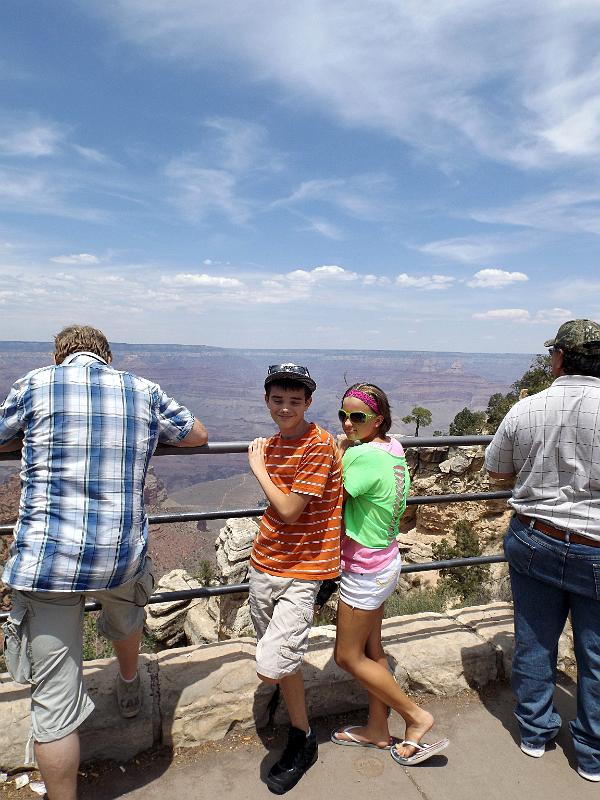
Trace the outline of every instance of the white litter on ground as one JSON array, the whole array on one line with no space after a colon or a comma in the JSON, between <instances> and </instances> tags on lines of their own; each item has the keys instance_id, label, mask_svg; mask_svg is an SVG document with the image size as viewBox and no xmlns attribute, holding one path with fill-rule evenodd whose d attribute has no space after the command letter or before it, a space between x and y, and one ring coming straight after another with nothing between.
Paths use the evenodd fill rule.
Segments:
<instances>
[{"instance_id":1,"label":"white litter on ground","mask_svg":"<svg viewBox=\"0 0 600 800\"><path fill-rule=\"evenodd\" d=\"M14 782L17 789L20 789L29 784L30 780L28 775L24 772L16 777Z\"/></svg>"}]
</instances>

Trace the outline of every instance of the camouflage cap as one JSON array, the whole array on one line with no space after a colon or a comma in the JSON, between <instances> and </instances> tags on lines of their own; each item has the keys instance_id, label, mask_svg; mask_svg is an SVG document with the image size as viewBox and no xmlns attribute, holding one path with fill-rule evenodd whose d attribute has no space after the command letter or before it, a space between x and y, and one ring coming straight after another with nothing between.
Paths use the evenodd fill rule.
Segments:
<instances>
[{"instance_id":1,"label":"camouflage cap","mask_svg":"<svg viewBox=\"0 0 600 800\"><path fill-rule=\"evenodd\" d=\"M547 340L544 344L545 347L557 347L563 350L583 354L600 355L600 324L588 319L578 319L566 322L561 325L556 335L553 339Z\"/></svg>"}]
</instances>

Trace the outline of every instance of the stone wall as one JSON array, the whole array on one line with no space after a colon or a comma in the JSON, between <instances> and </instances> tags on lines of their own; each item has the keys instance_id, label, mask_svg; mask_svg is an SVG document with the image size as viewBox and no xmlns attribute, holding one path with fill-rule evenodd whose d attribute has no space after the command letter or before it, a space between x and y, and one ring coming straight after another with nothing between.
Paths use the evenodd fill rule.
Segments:
<instances>
[{"instance_id":1,"label":"stone wall","mask_svg":"<svg viewBox=\"0 0 600 800\"><path fill-rule=\"evenodd\" d=\"M141 657L141 672L145 695L140 716L128 721L119 716L112 690L117 670L114 659L85 663L84 680L97 708L81 728L83 760L112 758L122 763L159 742L175 747L190 747L222 737L231 729L259 728L267 724L272 688L259 684L254 667L255 640L240 639L175 649ZM454 695L469 687L478 690L510 675L513 645L512 607L507 603L452 610L446 614L429 613L386 619L383 623L383 641L392 672L405 690L413 694ZM366 694L362 688L333 662L334 627L313 627L304 669L309 716L315 717L366 707ZM22 765L29 732L29 688L11 682L7 674L0 675L0 768L11 769ZM561 639L560 664L563 669L573 665L572 643L568 632ZM285 708L281 702L275 709L274 722L286 722Z\"/></svg>"}]
</instances>

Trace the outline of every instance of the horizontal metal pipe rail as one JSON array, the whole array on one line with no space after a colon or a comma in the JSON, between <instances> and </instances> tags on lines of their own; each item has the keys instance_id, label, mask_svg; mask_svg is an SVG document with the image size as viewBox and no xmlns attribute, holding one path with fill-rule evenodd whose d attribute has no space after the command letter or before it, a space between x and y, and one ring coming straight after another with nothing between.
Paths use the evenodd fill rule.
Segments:
<instances>
[{"instance_id":1,"label":"horizontal metal pipe rail","mask_svg":"<svg viewBox=\"0 0 600 800\"><path fill-rule=\"evenodd\" d=\"M149 516L149 524L155 524L261 516L266 506L247 509L236 509L202 512L186 512L178 514L158 514ZM248 583L243 583L154 594L149 600L149 604L248 592ZM418 437L396 437L404 447L433 447L483 445L491 442L492 436L474 436ZM195 448L181 448L159 445L154 456L179 455L242 453L248 450L249 442L218 442ZM454 494L409 497L406 505L415 505L504 499L512 496L510 491ZM402 574L472 566L479 564L496 563L505 561L503 554L444 561L435 561L403 566ZM8 453L0 453L0 460L20 460L20 452L15 451ZM0 525L0 535L9 535L13 534L14 524ZM100 609L102 605L96 601L85 604L86 612ZM8 618L8 612L0 613L0 621Z\"/></svg>"},{"instance_id":2,"label":"horizontal metal pipe rail","mask_svg":"<svg viewBox=\"0 0 600 800\"><path fill-rule=\"evenodd\" d=\"M202 512L188 512L150 515L148 519L149 524L158 524L180 522L192 522L197 521L260 516L264 513L266 506L248 508L246 509L236 509ZM511 491L490 492L420 496L415 496L407 498L407 505L418 505L504 499L511 496ZM14 528L14 524L0 525L0 535L12 535Z\"/></svg>"},{"instance_id":3,"label":"horizontal metal pipe rail","mask_svg":"<svg viewBox=\"0 0 600 800\"><path fill-rule=\"evenodd\" d=\"M170 446L159 444L154 452L154 456L166 456L173 455L177 456L198 454L211 455L242 453L247 452L250 441L234 441L232 442L211 442L200 447L188 448ZM492 441L492 435L452 436L426 437L403 436L391 435L396 439L406 448L484 445ZM18 461L21 457L20 449L9 452L0 452L0 461Z\"/></svg>"},{"instance_id":4,"label":"horizontal metal pipe rail","mask_svg":"<svg viewBox=\"0 0 600 800\"><path fill-rule=\"evenodd\" d=\"M203 587L192 589L169 592L156 593L149 598L148 604L153 604L233 594L247 593L249 589L249 583L245 582L239 584L223 585L211 587ZM474 566L478 565L505 562L507 558L502 554L495 554L485 556L437 561L403 565L401 575L419 572ZM94 601L85 604L85 612L100 610L102 605L98 602ZM7 619L9 612L2 612L0 616L0 621Z\"/></svg>"}]
</instances>

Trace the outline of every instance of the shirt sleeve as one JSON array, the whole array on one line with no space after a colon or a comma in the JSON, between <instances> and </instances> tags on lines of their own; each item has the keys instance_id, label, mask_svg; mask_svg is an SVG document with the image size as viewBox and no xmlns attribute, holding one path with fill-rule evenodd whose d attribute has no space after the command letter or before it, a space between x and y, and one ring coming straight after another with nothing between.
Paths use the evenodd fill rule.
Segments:
<instances>
[{"instance_id":1,"label":"shirt sleeve","mask_svg":"<svg viewBox=\"0 0 600 800\"><path fill-rule=\"evenodd\" d=\"M355 448L350 448L345 452L342 460L343 472L343 480L344 488L349 496L356 497L369 493L373 487L377 476L373 469L369 469L365 462L365 453L360 453L360 447Z\"/></svg>"},{"instance_id":2,"label":"shirt sleeve","mask_svg":"<svg viewBox=\"0 0 600 800\"><path fill-rule=\"evenodd\" d=\"M5 444L15 438L22 432L23 428L21 421L20 407L21 391L16 383L11 389L5 401L0 407L0 444Z\"/></svg>"},{"instance_id":3,"label":"shirt sleeve","mask_svg":"<svg viewBox=\"0 0 600 800\"><path fill-rule=\"evenodd\" d=\"M179 442L188 434L192 427L195 419L194 415L185 407L169 396L157 386L156 388L156 408L158 428L158 435L159 441L166 444Z\"/></svg>"},{"instance_id":4,"label":"shirt sleeve","mask_svg":"<svg viewBox=\"0 0 600 800\"><path fill-rule=\"evenodd\" d=\"M292 493L305 494L321 498L323 494L334 463L334 446L332 442L326 441L324 442L315 442L307 446L303 454L291 488Z\"/></svg>"},{"instance_id":5,"label":"shirt sleeve","mask_svg":"<svg viewBox=\"0 0 600 800\"><path fill-rule=\"evenodd\" d=\"M503 474L514 474L516 471L513 458L513 434L512 415L510 411L500 424L491 442L486 449L485 454L485 466L488 471Z\"/></svg>"}]
</instances>

